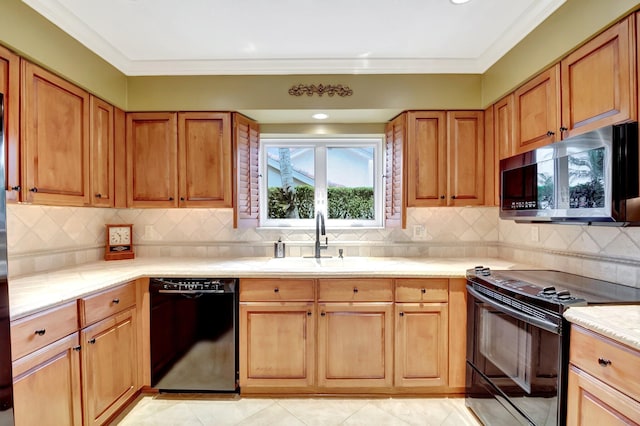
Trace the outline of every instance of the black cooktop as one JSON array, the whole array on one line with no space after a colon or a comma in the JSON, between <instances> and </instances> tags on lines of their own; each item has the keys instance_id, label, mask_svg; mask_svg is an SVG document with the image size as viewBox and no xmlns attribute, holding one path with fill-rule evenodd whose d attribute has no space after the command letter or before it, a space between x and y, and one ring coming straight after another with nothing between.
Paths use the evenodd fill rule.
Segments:
<instances>
[{"instance_id":1,"label":"black cooktop","mask_svg":"<svg viewBox=\"0 0 640 426\"><path fill-rule=\"evenodd\" d=\"M565 272L550 270L491 270L487 268L476 267L467 272L467 277L470 281L488 284L495 289L512 293L522 300L526 300L531 303L538 304L542 302L546 305L552 303L565 306L592 304L621 304L640 303L640 288L631 287L608 281L600 280Z\"/></svg>"}]
</instances>

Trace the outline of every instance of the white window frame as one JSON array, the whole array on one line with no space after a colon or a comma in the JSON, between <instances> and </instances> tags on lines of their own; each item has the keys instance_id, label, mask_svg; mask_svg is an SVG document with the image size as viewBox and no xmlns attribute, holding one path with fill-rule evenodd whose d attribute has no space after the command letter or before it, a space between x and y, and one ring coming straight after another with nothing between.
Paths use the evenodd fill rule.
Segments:
<instances>
[{"instance_id":1,"label":"white window frame","mask_svg":"<svg viewBox=\"0 0 640 426\"><path fill-rule=\"evenodd\" d=\"M328 137L321 137L305 135L291 136L261 134L260 144L259 171L261 177L259 190L260 208L260 216L259 227L264 228L315 228L315 219L268 219L268 186L266 170L267 160L267 149L273 147L315 147L315 202L316 212L320 211L324 215L326 227L335 228L384 228L384 185L383 181L384 165L384 135L332 135ZM374 147L373 173L374 181L374 220L327 219L327 161L326 154L327 148L336 147L359 147Z\"/></svg>"}]
</instances>

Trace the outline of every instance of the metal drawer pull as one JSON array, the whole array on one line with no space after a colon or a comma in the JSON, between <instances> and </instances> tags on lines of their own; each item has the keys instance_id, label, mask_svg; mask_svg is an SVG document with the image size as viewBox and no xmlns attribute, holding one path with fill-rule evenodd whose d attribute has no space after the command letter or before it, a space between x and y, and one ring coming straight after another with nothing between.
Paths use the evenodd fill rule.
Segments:
<instances>
[{"instance_id":1,"label":"metal drawer pull","mask_svg":"<svg viewBox=\"0 0 640 426\"><path fill-rule=\"evenodd\" d=\"M34 334L41 336L45 335L46 331L46 329L38 329L40 330L35 330Z\"/></svg>"},{"instance_id":2,"label":"metal drawer pull","mask_svg":"<svg viewBox=\"0 0 640 426\"><path fill-rule=\"evenodd\" d=\"M612 362L608 359L607 359L600 357L599 359L598 357L598 362L602 367L606 367L612 364Z\"/></svg>"},{"instance_id":3,"label":"metal drawer pull","mask_svg":"<svg viewBox=\"0 0 640 426\"><path fill-rule=\"evenodd\" d=\"M400 312L399 315L399 316L403 317L404 316L404 312Z\"/></svg>"},{"instance_id":4,"label":"metal drawer pull","mask_svg":"<svg viewBox=\"0 0 640 426\"><path fill-rule=\"evenodd\" d=\"M354 287L353 291L354 293L358 293L358 288L356 287Z\"/></svg>"},{"instance_id":5,"label":"metal drawer pull","mask_svg":"<svg viewBox=\"0 0 640 426\"><path fill-rule=\"evenodd\" d=\"M89 342L87 343L94 344L96 343L96 340L97 339L93 338L87 341Z\"/></svg>"},{"instance_id":6,"label":"metal drawer pull","mask_svg":"<svg viewBox=\"0 0 640 426\"><path fill-rule=\"evenodd\" d=\"M279 293L279 288L277 287L275 288L274 289L274 293Z\"/></svg>"},{"instance_id":7,"label":"metal drawer pull","mask_svg":"<svg viewBox=\"0 0 640 426\"><path fill-rule=\"evenodd\" d=\"M113 304L119 304L120 300L117 298L115 298L112 300Z\"/></svg>"},{"instance_id":8,"label":"metal drawer pull","mask_svg":"<svg viewBox=\"0 0 640 426\"><path fill-rule=\"evenodd\" d=\"M74 347L73 348L74 351L79 351L81 350L81 346L79 345Z\"/></svg>"},{"instance_id":9,"label":"metal drawer pull","mask_svg":"<svg viewBox=\"0 0 640 426\"><path fill-rule=\"evenodd\" d=\"M425 288L421 288L421 293L424 294L426 293L426 289Z\"/></svg>"}]
</instances>

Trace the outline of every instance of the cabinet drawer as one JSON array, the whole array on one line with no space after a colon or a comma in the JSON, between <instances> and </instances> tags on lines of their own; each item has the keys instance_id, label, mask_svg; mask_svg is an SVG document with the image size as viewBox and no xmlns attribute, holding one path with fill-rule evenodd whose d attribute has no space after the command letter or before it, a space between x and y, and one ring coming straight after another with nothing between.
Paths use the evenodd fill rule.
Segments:
<instances>
[{"instance_id":1,"label":"cabinet drawer","mask_svg":"<svg viewBox=\"0 0 640 426\"><path fill-rule=\"evenodd\" d=\"M24 356L78 330L78 311L76 301L75 301L11 322L11 329L12 359L16 360Z\"/></svg>"},{"instance_id":2,"label":"cabinet drawer","mask_svg":"<svg viewBox=\"0 0 640 426\"><path fill-rule=\"evenodd\" d=\"M240 282L240 301L314 301L314 279L242 279Z\"/></svg>"},{"instance_id":3,"label":"cabinet drawer","mask_svg":"<svg viewBox=\"0 0 640 426\"><path fill-rule=\"evenodd\" d=\"M395 298L396 302L448 302L448 279L400 279L395 281Z\"/></svg>"},{"instance_id":4,"label":"cabinet drawer","mask_svg":"<svg viewBox=\"0 0 640 426\"><path fill-rule=\"evenodd\" d=\"M81 322L81 328L87 325L101 320L134 305L136 301L135 286L135 282L130 282L121 286L114 288L92 295L80 299L79 309Z\"/></svg>"},{"instance_id":5,"label":"cabinet drawer","mask_svg":"<svg viewBox=\"0 0 640 426\"><path fill-rule=\"evenodd\" d=\"M376 301L380 302L393 301L393 281L390 279L323 279L319 281L319 301L323 302L332 301L366 302L371 301Z\"/></svg>"},{"instance_id":6,"label":"cabinet drawer","mask_svg":"<svg viewBox=\"0 0 640 426\"><path fill-rule=\"evenodd\" d=\"M624 346L575 325L571 329L570 358L571 363L611 386L618 389L627 395L640 401L640 352Z\"/></svg>"}]
</instances>

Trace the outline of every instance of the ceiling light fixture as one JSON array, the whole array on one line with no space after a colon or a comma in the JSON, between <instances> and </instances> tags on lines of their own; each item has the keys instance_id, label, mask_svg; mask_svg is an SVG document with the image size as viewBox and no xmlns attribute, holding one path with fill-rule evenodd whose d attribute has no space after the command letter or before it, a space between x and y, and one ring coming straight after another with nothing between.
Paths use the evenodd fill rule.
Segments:
<instances>
[{"instance_id":1,"label":"ceiling light fixture","mask_svg":"<svg viewBox=\"0 0 640 426\"><path fill-rule=\"evenodd\" d=\"M450 0L452 4L456 5L468 3L471 0Z\"/></svg>"},{"instance_id":2,"label":"ceiling light fixture","mask_svg":"<svg viewBox=\"0 0 640 426\"><path fill-rule=\"evenodd\" d=\"M327 114L323 113L317 113L312 115L312 118L319 120L324 120L328 118L329 117Z\"/></svg>"}]
</instances>

